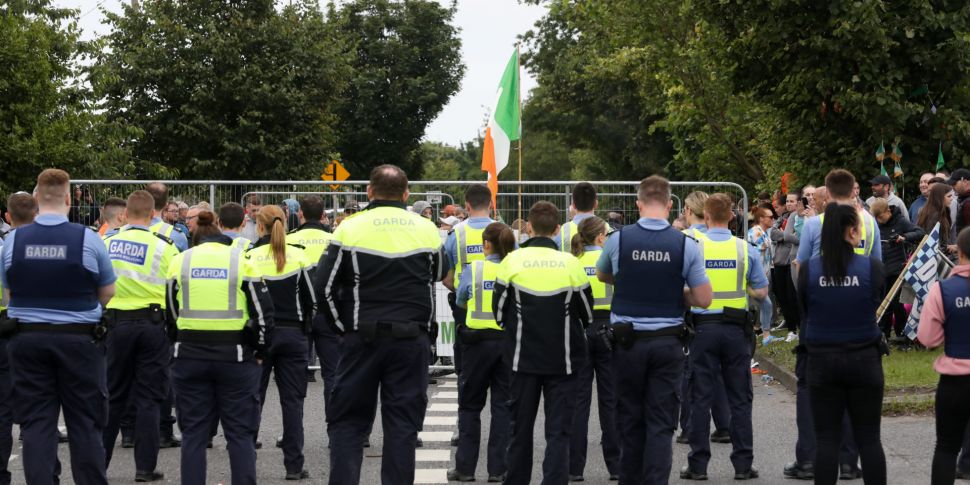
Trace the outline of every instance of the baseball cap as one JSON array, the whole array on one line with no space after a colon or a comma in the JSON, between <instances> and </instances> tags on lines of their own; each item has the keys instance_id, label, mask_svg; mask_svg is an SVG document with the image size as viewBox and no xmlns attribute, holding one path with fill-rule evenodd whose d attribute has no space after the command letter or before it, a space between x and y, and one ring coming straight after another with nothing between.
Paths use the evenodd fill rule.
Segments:
<instances>
[{"instance_id":1,"label":"baseball cap","mask_svg":"<svg viewBox=\"0 0 970 485\"><path fill-rule=\"evenodd\" d=\"M461 221L458 217L454 216L450 216L442 218L438 220L442 223L453 227L454 226L460 223Z\"/></svg>"},{"instance_id":2,"label":"baseball cap","mask_svg":"<svg viewBox=\"0 0 970 485\"><path fill-rule=\"evenodd\" d=\"M450 204L443 207L442 211L442 215L446 217L450 216L454 216L456 213L458 208L456 205Z\"/></svg>"},{"instance_id":3,"label":"baseball cap","mask_svg":"<svg viewBox=\"0 0 970 485\"><path fill-rule=\"evenodd\" d=\"M885 175L879 175L870 180L870 185L891 185L892 183L891 179Z\"/></svg>"},{"instance_id":4,"label":"baseball cap","mask_svg":"<svg viewBox=\"0 0 970 485\"><path fill-rule=\"evenodd\" d=\"M950 177L946 182L946 183L950 185L954 185L961 180L970 180L970 170L962 168L954 170Z\"/></svg>"}]
</instances>

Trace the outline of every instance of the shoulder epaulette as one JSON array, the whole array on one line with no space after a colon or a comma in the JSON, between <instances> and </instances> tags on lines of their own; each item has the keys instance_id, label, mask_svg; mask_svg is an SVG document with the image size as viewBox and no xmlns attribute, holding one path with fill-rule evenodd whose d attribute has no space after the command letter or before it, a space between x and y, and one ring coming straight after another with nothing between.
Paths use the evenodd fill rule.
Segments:
<instances>
[{"instance_id":1,"label":"shoulder epaulette","mask_svg":"<svg viewBox=\"0 0 970 485\"><path fill-rule=\"evenodd\" d=\"M699 243L700 242L698 238L693 235L692 235L685 233L682 232L681 234L683 234L685 238L692 240Z\"/></svg>"},{"instance_id":2,"label":"shoulder epaulette","mask_svg":"<svg viewBox=\"0 0 970 485\"><path fill-rule=\"evenodd\" d=\"M294 234L300 231L300 228L294 228L287 232L287 236L288 235Z\"/></svg>"},{"instance_id":3,"label":"shoulder epaulette","mask_svg":"<svg viewBox=\"0 0 970 485\"><path fill-rule=\"evenodd\" d=\"M160 239L170 245L174 245L174 240L170 238L159 233L151 233L153 234Z\"/></svg>"},{"instance_id":4,"label":"shoulder epaulette","mask_svg":"<svg viewBox=\"0 0 970 485\"><path fill-rule=\"evenodd\" d=\"M171 225L174 231L181 233L185 232L181 230L178 226L172 225Z\"/></svg>"},{"instance_id":5,"label":"shoulder epaulette","mask_svg":"<svg viewBox=\"0 0 970 485\"><path fill-rule=\"evenodd\" d=\"M305 250L307 248L303 245L302 245L294 243L285 243L289 246L295 247L301 249L301 250Z\"/></svg>"}]
</instances>

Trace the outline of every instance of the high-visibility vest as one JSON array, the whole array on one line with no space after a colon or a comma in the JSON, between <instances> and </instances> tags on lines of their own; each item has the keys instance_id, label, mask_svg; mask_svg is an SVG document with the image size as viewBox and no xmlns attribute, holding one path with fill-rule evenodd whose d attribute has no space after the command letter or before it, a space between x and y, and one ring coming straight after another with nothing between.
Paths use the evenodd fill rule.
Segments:
<instances>
[{"instance_id":1,"label":"high-visibility vest","mask_svg":"<svg viewBox=\"0 0 970 485\"><path fill-rule=\"evenodd\" d=\"M572 238L578 231L578 224L572 221L568 221L561 226L560 231L560 250L567 253L571 252L571 244Z\"/></svg>"},{"instance_id":2,"label":"high-visibility vest","mask_svg":"<svg viewBox=\"0 0 970 485\"><path fill-rule=\"evenodd\" d=\"M104 240L106 245L113 269L117 277L115 284L115 295L109 302L106 308L120 310L137 310L147 308L151 305L159 305L162 309L166 308L166 276L172 261L179 253L173 242L166 237L143 229L126 226Z\"/></svg>"},{"instance_id":3,"label":"high-visibility vest","mask_svg":"<svg viewBox=\"0 0 970 485\"><path fill-rule=\"evenodd\" d=\"M471 297L467 303L467 309L466 326L470 329L489 329L502 330L496 322L492 309L492 300L495 280L500 264L485 260L472 262L468 268L472 280Z\"/></svg>"},{"instance_id":4,"label":"high-visibility vest","mask_svg":"<svg viewBox=\"0 0 970 485\"><path fill-rule=\"evenodd\" d=\"M484 228L476 229L466 223L458 226L455 230L457 264L454 270L454 281L459 281L461 273L470 263L485 260L483 244L483 238Z\"/></svg>"},{"instance_id":5,"label":"high-visibility vest","mask_svg":"<svg viewBox=\"0 0 970 485\"><path fill-rule=\"evenodd\" d=\"M233 239L232 247L236 247L240 248L244 252L248 250L252 247L253 243L247 238L242 236L238 236Z\"/></svg>"},{"instance_id":6,"label":"high-visibility vest","mask_svg":"<svg viewBox=\"0 0 970 485\"><path fill-rule=\"evenodd\" d=\"M590 283L594 299L593 306L593 310L610 310L613 296L613 286L598 280L596 276L596 265L602 253L602 249L585 251L579 260L583 266Z\"/></svg>"},{"instance_id":7,"label":"high-visibility vest","mask_svg":"<svg viewBox=\"0 0 970 485\"><path fill-rule=\"evenodd\" d=\"M872 249L878 241L874 241L874 223L869 219L860 211L859 215L861 220L860 224L861 236L860 244L854 250L855 254L866 256L870 256ZM822 225L824 222L824 213L819 216L820 231ZM869 242L873 240L873 244Z\"/></svg>"},{"instance_id":8,"label":"high-visibility vest","mask_svg":"<svg viewBox=\"0 0 970 485\"><path fill-rule=\"evenodd\" d=\"M329 243L333 238L332 234L320 229L310 227L302 229L299 229L287 235L286 240L288 244L295 244L303 247L306 256L308 260L309 268L314 268L319 262L322 256L326 251Z\"/></svg>"},{"instance_id":9,"label":"high-visibility vest","mask_svg":"<svg viewBox=\"0 0 970 485\"><path fill-rule=\"evenodd\" d=\"M249 317L247 300L242 288L245 281L261 279L244 257L241 249L216 242L206 242L176 256L169 268L168 280L174 280L178 287L178 301L179 307L177 325L179 330L226 331L239 331L243 329Z\"/></svg>"},{"instance_id":10,"label":"high-visibility vest","mask_svg":"<svg viewBox=\"0 0 970 485\"><path fill-rule=\"evenodd\" d=\"M265 244L246 251L246 256L254 272L265 281L277 307L274 312L274 317L278 319L292 318L293 321L303 321L305 314L314 312L312 308L302 308L299 293L300 280L305 274L304 269L309 265L304 250L297 247L287 244L285 250L286 260L282 271L278 271L271 244ZM285 294L287 299L291 299L292 304L277 303L276 298L280 297L280 293ZM287 315L283 315L279 308L295 309L294 313Z\"/></svg>"},{"instance_id":11,"label":"high-visibility vest","mask_svg":"<svg viewBox=\"0 0 970 485\"><path fill-rule=\"evenodd\" d=\"M714 241L708 235L697 232L699 239L702 243L706 272L712 286L713 294L712 302L706 310L722 310L726 308L747 309L747 298L748 244L739 238L731 237L724 241Z\"/></svg>"},{"instance_id":12,"label":"high-visibility vest","mask_svg":"<svg viewBox=\"0 0 970 485\"><path fill-rule=\"evenodd\" d=\"M160 221L148 227L150 231L161 235L171 239L172 235L175 230L174 226L163 221Z\"/></svg>"}]
</instances>

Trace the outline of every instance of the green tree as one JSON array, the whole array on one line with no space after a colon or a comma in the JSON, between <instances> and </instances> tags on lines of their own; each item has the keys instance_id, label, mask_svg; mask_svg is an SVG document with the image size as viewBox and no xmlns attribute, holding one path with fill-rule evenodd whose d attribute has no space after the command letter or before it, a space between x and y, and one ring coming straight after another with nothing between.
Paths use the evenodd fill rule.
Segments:
<instances>
[{"instance_id":1,"label":"green tree","mask_svg":"<svg viewBox=\"0 0 970 485\"><path fill-rule=\"evenodd\" d=\"M91 75L112 124L137 128L138 133L125 141L137 159L162 164L174 170L181 178L316 178L325 162L337 153L334 106L351 73L342 40L330 29L316 0L294 0L278 11L273 0L238 2L226 0L162 0L142 3L141 10L125 6L123 14L106 13L112 28Z\"/></svg>"},{"instance_id":2,"label":"green tree","mask_svg":"<svg viewBox=\"0 0 970 485\"><path fill-rule=\"evenodd\" d=\"M339 151L351 174L367 174L371 167L383 163L396 163L413 175L421 173L422 161L419 145L427 127L437 116L450 98L459 88L464 69L460 56L460 42L457 29L451 24L455 9L454 2L449 9L432 0L354 0L343 3L332 16L340 38L348 40L348 53L353 56L353 77L336 110L340 120Z\"/></svg>"},{"instance_id":3,"label":"green tree","mask_svg":"<svg viewBox=\"0 0 970 485\"><path fill-rule=\"evenodd\" d=\"M65 168L74 177L109 177L122 175L127 154L113 143L124 133L104 126L100 117L90 110L90 94L85 86L80 64L93 46L81 41L76 22L78 11L53 7L50 1L42 0L5 1L0 7L0 68L0 187L0 196L19 190L30 190L34 185L38 172L47 167Z\"/></svg>"},{"instance_id":4,"label":"green tree","mask_svg":"<svg viewBox=\"0 0 970 485\"><path fill-rule=\"evenodd\" d=\"M610 153L638 153L647 164L627 167L625 179L662 166L670 177L734 180L750 187L774 188L783 172L793 172L803 181L818 182L827 170L840 165L865 178L879 170L872 155L879 142L899 139L906 155L902 166L910 175L931 166L939 139L953 140L944 151L952 167L968 158L962 147L970 142L968 66L970 8L963 2L912 2L889 0L883 2L740 0L699 1L695 0L583 0L549 3L549 12L525 38L531 47L528 67L538 76L540 87L531 103L540 104L547 123L533 123L556 134L568 147L588 150L572 166L584 159L596 170L629 158ZM618 137L598 147L596 126L604 121L618 125L605 132Z\"/></svg>"}]
</instances>

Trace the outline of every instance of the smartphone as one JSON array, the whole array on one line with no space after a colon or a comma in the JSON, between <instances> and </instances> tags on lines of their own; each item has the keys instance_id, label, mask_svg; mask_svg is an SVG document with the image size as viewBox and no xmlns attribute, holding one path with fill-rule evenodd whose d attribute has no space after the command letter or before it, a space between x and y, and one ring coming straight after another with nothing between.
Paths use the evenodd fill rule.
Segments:
<instances>
[{"instance_id":1,"label":"smartphone","mask_svg":"<svg viewBox=\"0 0 970 485\"><path fill-rule=\"evenodd\" d=\"M801 200L802 205L806 208L807 208L810 206L809 201L807 197L802 197Z\"/></svg>"}]
</instances>

